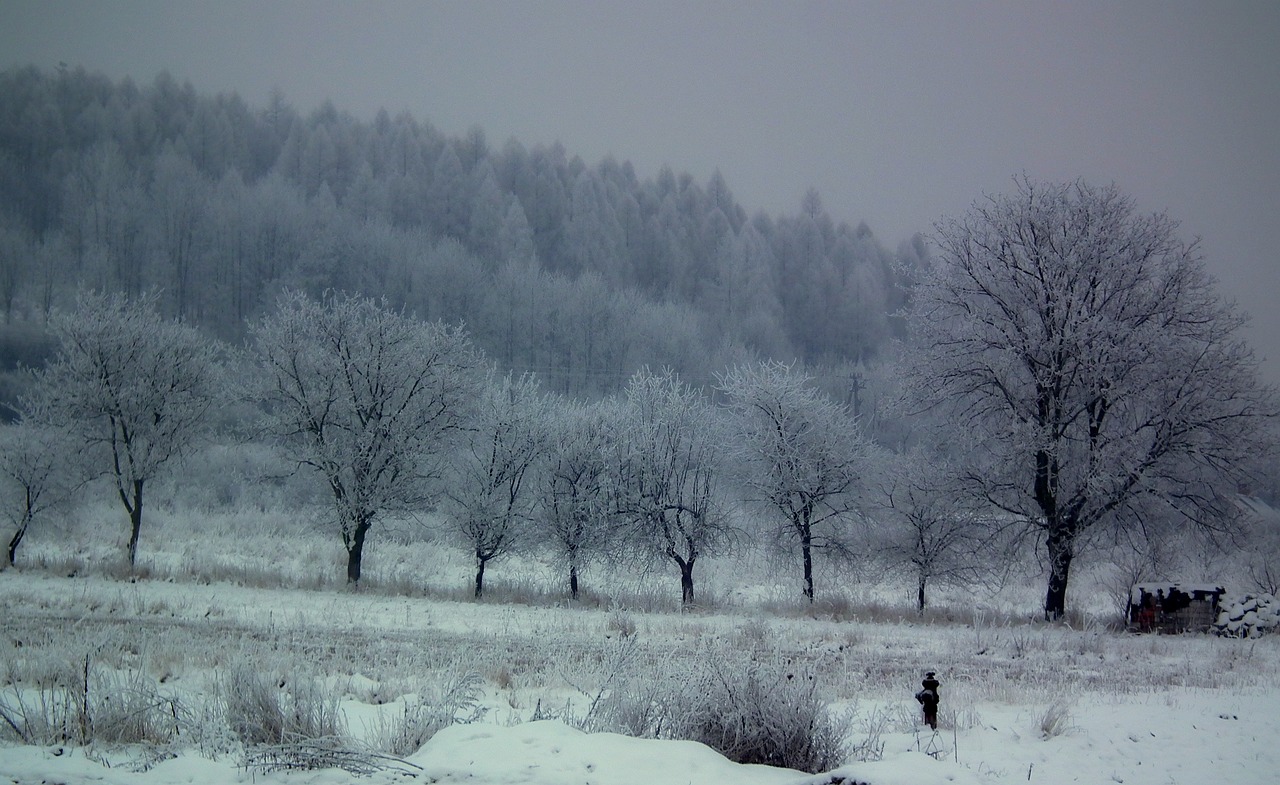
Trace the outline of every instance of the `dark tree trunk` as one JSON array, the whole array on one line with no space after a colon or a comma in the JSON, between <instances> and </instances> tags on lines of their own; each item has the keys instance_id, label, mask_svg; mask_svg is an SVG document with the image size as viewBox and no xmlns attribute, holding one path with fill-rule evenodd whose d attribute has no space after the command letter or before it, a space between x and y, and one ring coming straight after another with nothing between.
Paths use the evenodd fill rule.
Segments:
<instances>
[{"instance_id":1,"label":"dark tree trunk","mask_svg":"<svg viewBox=\"0 0 1280 785\"><path fill-rule=\"evenodd\" d=\"M570 563L570 589L571 599L575 601L579 600L579 587L578 570L576 561Z\"/></svg>"},{"instance_id":2,"label":"dark tree trunk","mask_svg":"<svg viewBox=\"0 0 1280 785\"><path fill-rule=\"evenodd\" d=\"M348 554L347 577L348 584L358 584L361 577L363 547L371 522L368 517L362 515L357 519L355 527L347 543Z\"/></svg>"},{"instance_id":3,"label":"dark tree trunk","mask_svg":"<svg viewBox=\"0 0 1280 785\"><path fill-rule=\"evenodd\" d=\"M16 552L20 543L24 536L29 522L29 517L24 517L22 525L18 527L8 544L7 553L7 558L9 566L14 566L16 559Z\"/></svg>"},{"instance_id":4,"label":"dark tree trunk","mask_svg":"<svg viewBox=\"0 0 1280 785\"><path fill-rule=\"evenodd\" d=\"M1072 539L1066 532L1056 531L1050 533L1046 543L1049 557L1049 574L1045 605L1045 618L1049 621L1060 620L1064 614L1070 566L1073 557L1072 548Z\"/></svg>"},{"instance_id":5,"label":"dark tree trunk","mask_svg":"<svg viewBox=\"0 0 1280 785\"><path fill-rule=\"evenodd\" d=\"M131 570L136 564L136 557L140 534L143 506L143 480L134 480L133 485L133 494L132 503L129 507L131 530L128 546L128 561Z\"/></svg>"},{"instance_id":6,"label":"dark tree trunk","mask_svg":"<svg viewBox=\"0 0 1280 785\"><path fill-rule=\"evenodd\" d=\"M922 570L918 577L917 598L917 607L919 615L923 615L926 607L926 586L927 576Z\"/></svg>"},{"instance_id":7,"label":"dark tree trunk","mask_svg":"<svg viewBox=\"0 0 1280 785\"><path fill-rule=\"evenodd\" d=\"M802 536L801 544L802 550L803 571L804 587L803 586L804 595L810 603L814 602L813 564L812 553L812 536L806 531Z\"/></svg>"},{"instance_id":8,"label":"dark tree trunk","mask_svg":"<svg viewBox=\"0 0 1280 785\"><path fill-rule=\"evenodd\" d=\"M477 556L477 569L475 579L474 597L480 600L483 596L483 583L484 575L487 559Z\"/></svg>"},{"instance_id":9,"label":"dark tree trunk","mask_svg":"<svg viewBox=\"0 0 1280 785\"><path fill-rule=\"evenodd\" d=\"M1058 502L1058 481L1059 465L1055 454L1043 449L1036 452L1034 497L1044 517L1046 534L1046 544L1049 560L1049 575L1045 603L1045 617L1047 621L1056 621L1064 615L1069 572L1076 530L1075 521L1060 508ZM1049 422L1051 413L1050 398L1042 394L1040 405L1040 422Z\"/></svg>"},{"instance_id":10,"label":"dark tree trunk","mask_svg":"<svg viewBox=\"0 0 1280 785\"><path fill-rule=\"evenodd\" d=\"M694 601L693 560L678 560L681 572L682 607L687 607L693 605Z\"/></svg>"}]
</instances>

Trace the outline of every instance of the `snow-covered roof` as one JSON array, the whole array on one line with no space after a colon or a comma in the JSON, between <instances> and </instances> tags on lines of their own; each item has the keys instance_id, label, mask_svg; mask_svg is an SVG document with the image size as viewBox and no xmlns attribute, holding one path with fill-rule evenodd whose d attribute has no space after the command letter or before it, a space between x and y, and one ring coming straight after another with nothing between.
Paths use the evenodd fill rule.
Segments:
<instances>
[{"instance_id":1,"label":"snow-covered roof","mask_svg":"<svg viewBox=\"0 0 1280 785\"><path fill-rule=\"evenodd\" d=\"M1225 594L1225 588L1217 584L1201 583L1166 582L1152 582L1135 584L1131 590L1130 603L1136 605L1141 604L1143 594L1156 595L1160 593L1167 597L1175 590L1191 596L1214 594L1219 595Z\"/></svg>"}]
</instances>

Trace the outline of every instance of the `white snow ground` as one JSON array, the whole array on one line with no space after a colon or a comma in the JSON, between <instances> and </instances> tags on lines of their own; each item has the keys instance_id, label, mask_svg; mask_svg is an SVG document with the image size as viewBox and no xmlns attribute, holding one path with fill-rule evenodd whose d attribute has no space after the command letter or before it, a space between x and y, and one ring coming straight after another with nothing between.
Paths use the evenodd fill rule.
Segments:
<instances>
[{"instance_id":1,"label":"white snow ground","mask_svg":"<svg viewBox=\"0 0 1280 785\"><path fill-rule=\"evenodd\" d=\"M907 623L850 623L744 615L634 614L639 636L677 647L698 639L762 636L796 651L829 652L848 673L835 701L859 712L854 734L867 733L873 716L900 718L881 724L882 760L848 765L837 774L873 785L989 785L1021 783L1268 783L1280 781L1279 637L1237 641L1200 636L1141 636L1040 626L914 625ZM34 571L0 571L0 653L4 674L31 648L16 640L43 626L46 638L111 622L148 642L175 685L196 682L202 669L219 667L221 654L203 651L159 655L203 624L273 635L281 642L301 641L301 630L340 632L373 653L381 637L410 634L454 636L479 668L526 656L512 641L600 640L611 632L609 610L493 605L319 591L280 590L147 581L131 584L94 577L65 578ZM610 734L586 734L557 721L527 722L538 695L563 700L567 688L536 668L519 671L512 685L487 675L485 720L446 728L408 759L417 779L390 770L359 778L340 770L260 772L244 770L235 754L211 760L194 749L167 748L177 755L139 772L151 751L141 748L0 746L0 783L125 783L141 785L252 783L315 785L420 781L477 785L678 785L716 783L779 785L831 783L832 777L733 763L696 743L636 739ZM937 667L943 680L943 729L935 736L899 719L915 717L914 681L874 677L871 662ZM331 675L348 685L341 708L353 733L397 700L375 707L367 698L381 674L343 671ZM411 671L437 655L426 651Z\"/></svg>"},{"instance_id":2,"label":"white snow ground","mask_svg":"<svg viewBox=\"0 0 1280 785\"><path fill-rule=\"evenodd\" d=\"M848 765L834 773L873 785L975 785L989 783L1125 783L1129 785L1224 782L1237 785L1275 783L1280 761L1275 742L1278 726L1273 695L1223 696L1204 691L1178 690L1145 702L1093 699L1074 707L1072 728L1057 738L1041 739L1024 713L1012 708L989 710L990 725L957 735L960 762L936 759L915 750L892 749L914 740L894 737L882 761ZM733 764L704 746L690 742L644 740L609 734L585 734L553 720L504 727L490 724L457 725L443 730L407 761L419 767L420 781L477 785L674 785L720 783L743 785L816 785L832 781L831 775L809 776L794 771ZM358 778L339 770L249 774L228 758L212 761L190 750L141 774L131 768L136 752L97 753L92 760L83 749L14 747L0 749L0 772L12 783L100 783L104 785L148 785L270 783L320 785L354 782L407 782L403 774L390 771ZM949 758L955 750L951 738L943 738L941 746Z\"/></svg>"},{"instance_id":3,"label":"white snow ground","mask_svg":"<svg viewBox=\"0 0 1280 785\"><path fill-rule=\"evenodd\" d=\"M458 725L441 731L407 762L417 767L410 780L402 769L357 777L338 770L247 774L230 760L212 761L189 752L140 773L130 769L127 756L91 760L80 750L22 747L0 750L0 768L7 780L16 783L99 783L103 785L177 785L196 782L205 785L239 785L245 782L320 785L356 782L374 784L419 781L444 784L493 785L655 785L731 783L735 785L814 785L831 782L831 775L811 776L790 770L733 764L705 746L691 742L645 740L612 734L584 734L556 721L540 721L507 728L488 724ZM940 762L922 753L908 752L877 763L855 764L835 773L875 785L975 785L984 781L973 772L952 762Z\"/></svg>"}]
</instances>

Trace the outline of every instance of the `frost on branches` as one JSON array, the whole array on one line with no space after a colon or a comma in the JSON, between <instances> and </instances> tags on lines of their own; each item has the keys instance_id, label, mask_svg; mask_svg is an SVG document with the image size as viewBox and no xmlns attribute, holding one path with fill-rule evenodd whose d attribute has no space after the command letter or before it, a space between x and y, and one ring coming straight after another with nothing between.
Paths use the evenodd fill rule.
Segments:
<instances>
[{"instance_id":1,"label":"frost on branches","mask_svg":"<svg viewBox=\"0 0 1280 785\"><path fill-rule=\"evenodd\" d=\"M1271 392L1259 384L1253 355L1240 334L1246 318L1218 295L1196 247L1176 238L1177 224L1164 214L1142 215L1116 187L1096 188L1081 182L1046 184L1021 178L1012 195L986 197L963 216L936 225L937 262L921 279L909 316L914 356L908 380L909 396L919 407L944 407L957 454L967 456L967 491L1025 522L1046 549L1049 571L1044 613L1051 619L1063 615L1071 563L1088 534L1102 525L1139 528L1158 517L1211 530L1227 530L1239 515L1234 499L1265 434L1264 422L1276 409Z\"/></svg>"},{"instance_id":2,"label":"frost on branches","mask_svg":"<svg viewBox=\"0 0 1280 785\"><path fill-rule=\"evenodd\" d=\"M254 325L252 333L265 374L261 395L268 408L272 430L284 441L296 462L317 472L330 490L348 558L347 579L350 584L360 580L364 542L375 520L385 513L418 509L434 498L441 460L464 425L480 388L480 360L461 328L419 321L371 299L330 292L321 302L294 292L281 297L276 313Z\"/></svg>"},{"instance_id":3,"label":"frost on branches","mask_svg":"<svg viewBox=\"0 0 1280 785\"><path fill-rule=\"evenodd\" d=\"M166 467L185 456L208 435L211 425L210 411L222 391L223 372L218 347L192 327L160 316L155 294L132 299L119 295L87 293L80 296L73 311L57 314L49 324L60 345L55 361L35 373L33 393L23 403L23 421L56 430L57 437L81 451L73 455L74 473L108 477L131 522L126 554L130 569L135 565L143 517L144 490ZM33 491L31 475L20 484ZM39 464L38 451L30 457Z\"/></svg>"}]
</instances>

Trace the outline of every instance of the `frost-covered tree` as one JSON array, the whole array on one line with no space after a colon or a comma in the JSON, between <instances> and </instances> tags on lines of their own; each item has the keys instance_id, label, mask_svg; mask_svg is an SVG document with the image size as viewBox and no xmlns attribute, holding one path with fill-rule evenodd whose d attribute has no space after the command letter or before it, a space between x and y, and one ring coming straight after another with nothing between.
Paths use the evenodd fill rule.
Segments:
<instances>
[{"instance_id":1,"label":"frost-covered tree","mask_svg":"<svg viewBox=\"0 0 1280 785\"><path fill-rule=\"evenodd\" d=\"M193 328L159 316L154 295L132 301L120 295L83 294L74 311L55 316L50 326L61 347L54 361L36 374L36 386L24 409L38 421L60 429L86 453L83 457L93 473L109 476L131 522L126 555L131 566L135 564L142 519L145 486L173 461L185 455L205 437L210 427L210 409L222 399L223 385L219 348Z\"/></svg>"},{"instance_id":2,"label":"frost-covered tree","mask_svg":"<svg viewBox=\"0 0 1280 785\"><path fill-rule=\"evenodd\" d=\"M1266 432L1263 426L1276 409L1272 395L1258 382L1254 357L1240 334L1246 318L1219 297L1196 247L1177 238L1177 224L1165 214L1144 215L1115 187L1097 188L1082 182L1051 184L1019 178L1014 194L986 197L962 216L936 225L938 257L916 289L909 319L914 348L907 384L917 405L945 409L953 441L967 445L969 491L1022 521L1041 538L1048 558L1047 618L1063 615L1071 564L1088 533L1100 525L1139 526L1155 515L1210 529L1226 529L1237 516L1236 493Z\"/></svg>"},{"instance_id":3,"label":"frost-covered tree","mask_svg":"<svg viewBox=\"0 0 1280 785\"><path fill-rule=\"evenodd\" d=\"M813 558L815 550L846 554L852 552L854 525L859 516L874 451L848 410L835 402L813 386L810 377L790 365L772 361L735 368L720 378L719 389L727 398L734 433L733 450L749 500L770 512L770 529L784 551L799 552L802 564L804 597L814 601Z\"/></svg>"},{"instance_id":4,"label":"frost-covered tree","mask_svg":"<svg viewBox=\"0 0 1280 785\"><path fill-rule=\"evenodd\" d=\"M160 262L157 266L167 270L170 276L166 283L166 292L172 295L172 313L187 320L201 311L198 294L211 290L210 281L200 279L199 267L203 250L200 246L202 225L206 213L209 188L191 160L169 147L157 157L151 187L152 207L146 212L151 224L149 228L155 256Z\"/></svg>"},{"instance_id":5,"label":"frost-covered tree","mask_svg":"<svg viewBox=\"0 0 1280 785\"><path fill-rule=\"evenodd\" d=\"M930 584L970 585L998 571L991 561L1000 555L994 545L997 530L983 514L984 510L971 499L959 493L952 473L941 460L931 460L919 455L908 455L895 460L887 468L874 496L881 537L880 555L890 570L908 572L915 583L917 611L923 615L927 604L927 589Z\"/></svg>"},{"instance_id":6,"label":"frost-covered tree","mask_svg":"<svg viewBox=\"0 0 1280 785\"><path fill-rule=\"evenodd\" d=\"M783 354L786 350L786 342L780 327L782 308L771 280L772 270L776 263L767 240L749 223L737 234L726 234L718 245L715 260L715 274L708 284L706 297L714 325L726 335L735 336L749 347L765 356Z\"/></svg>"},{"instance_id":7,"label":"frost-covered tree","mask_svg":"<svg viewBox=\"0 0 1280 785\"><path fill-rule=\"evenodd\" d=\"M4 314L4 324L11 324L15 302L26 287L29 280L34 278L36 249L36 243L29 233L14 225L13 221L0 218L0 307Z\"/></svg>"},{"instance_id":8,"label":"frost-covered tree","mask_svg":"<svg viewBox=\"0 0 1280 785\"><path fill-rule=\"evenodd\" d=\"M146 289L145 272L147 255L144 246L145 195L139 174L128 165L116 144L101 142L78 161L75 170L67 175L63 209L67 216L64 223L70 250L76 260L76 269L84 274L82 280L99 289L121 291L137 296Z\"/></svg>"},{"instance_id":9,"label":"frost-covered tree","mask_svg":"<svg viewBox=\"0 0 1280 785\"><path fill-rule=\"evenodd\" d=\"M611 283L620 280L622 266L626 257L625 232L615 208L616 191L612 191L609 184L595 171L583 170L575 179L571 193L568 218L565 224L565 263L567 270L575 274L592 271Z\"/></svg>"},{"instance_id":10,"label":"frost-covered tree","mask_svg":"<svg viewBox=\"0 0 1280 785\"><path fill-rule=\"evenodd\" d=\"M633 376L627 387L625 420L622 432L623 458L618 490L618 510L631 521L640 548L672 561L680 570L682 605L694 603L694 566L701 556L714 554L729 544L733 531L719 499L719 455L723 446L717 430L717 412L703 394L683 382L670 369L655 373L645 368Z\"/></svg>"},{"instance_id":11,"label":"frost-covered tree","mask_svg":"<svg viewBox=\"0 0 1280 785\"><path fill-rule=\"evenodd\" d=\"M489 563L511 553L528 538L537 500L532 468L545 444L550 403L533 376L514 377L509 374L501 379L490 379L480 399L459 451L452 462L444 495L450 528L472 552L476 560L475 598L483 597L485 569Z\"/></svg>"},{"instance_id":12,"label":"frost-covered tree","mask_svg":"<svg viewBox=\"0 0 1280 785\"><path fill-rule=\"evenodd\" d=\"M507 216L507 202L496 179L491 163L486 157L470 175L470 198L468 246L472 251L490 270L494 269L503 258L502 240L504 223Z\"/></svg>"},{"instance_id":13,"label":"frost-covered tree","mask_svg":"<svg viewBox=\"0 0 1280 785\"><path fill-rule=\"evenodd\" d=\"M1280 596L1280 511L1255 499L1243 502L1245 525L1241 539L1244 546L1242 553L1245 571L1253 589L1259 592Z\"/></svg>"},{"instance_id":14,"label":"frost-covered tree","mask_svg":"<svg viewBox=\"0 0 1280 785\"><path fill-rule=\"evenodd\" d=\"M67 457L75 454L76 447L61 431L29 421L22 421L11 425L0 427L0 501L3 505L3 516L13 531L7 545L7 565L15 565L18 548L33 522L69 499L75 473L68 464Z\"/></svg>"},{"instance_id":15,"label":"frost-covered tree","mask_svg":"<svg viewBox=\"0 0 1280 785\"><path fill-rule=\"evenodd\" d=\"M578 600L580 573L590 562L606 554L620 534L615 522L617 462L617 436L621 417L616 404L608 400L590 404L565 400L555 407L549 420L549 435L539 468L539 499L538 534L545 547L567 567L571 599Z\"/></svg>"},{"instance_id":16,"label":"frost-covered tree","mask_svg":"<svg viewBox=\"0 0 1280 785\"><path fill-rule=\"evenodd\" d=\"M499 261L519 267L536 265L536 251L531 230L521 203L513 196L509 196L505 213L497 234L498 254Z\"/></svg>"},{"instance_id":17,"label":"frost-covered tree","mask_svg":"<svg viewBox=\"0 0 1280 785\"><path fill-rule=\"evenodd\" d=\"M480 359L461 328L418 321L375 300L330 292L321 302L296 292L281 297L276 312L252 326L252 336L265 372L263 396L273 429L299 464L316 470L331 493L338 525L348 554L347 582L359 582L365 538L380 515L421 509L433 501L441 466L480 392Z\"/></svg>"}]
</instances>

